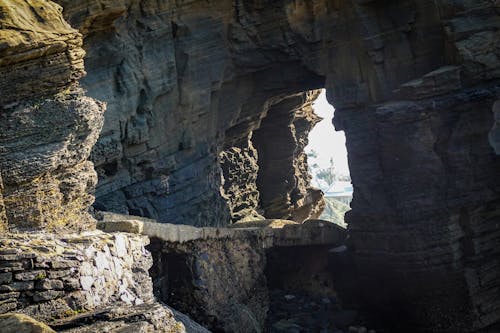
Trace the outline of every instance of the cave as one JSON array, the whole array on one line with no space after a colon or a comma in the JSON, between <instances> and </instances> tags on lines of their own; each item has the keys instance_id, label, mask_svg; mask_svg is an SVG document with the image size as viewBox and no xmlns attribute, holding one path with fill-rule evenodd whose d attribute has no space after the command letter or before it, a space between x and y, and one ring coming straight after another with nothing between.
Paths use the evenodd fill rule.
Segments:
<instances>
[{"instance_id":1,"label":"cave","mask_svg":"<svg viewBox=\"0 0 500 333\"><path fill-rule=\"evenodd\" d=\"M396 314L402 329L421 332L496 332L500 319L500 203L499 152L500 48L498 4L489 1L404 0L278 0L168 1L164 0L76 1L64 0L4 0L0 2L0 222L2 242L7 252L0 257L0 282L28 290L0 290L7 300L0 304L0 312L21 310L47 323L55 316L37 313L29 302L63 302L66 290L87 295L73 298L71 311L78 311L84 297L91 311L118 302L151 302L150 286L125 287L116 281L116 295L99 287L105 265L98 258L96 270L87 269L94 257L125 258L122 247L145 255L130 272L149 282L149 259L142 236L163 237L182 250L190 241L199 253L214 247L226 255L217 267L236 285L234 262L240 260L256 279L243 281L260 292L256 296L228 286L242 307L237 310L250 326L265 319L257 304L264 298L262 270L267 260L259 247L265 236L286 244L287 230L300 230L322 213L322 194L310 185L303 141L315 121L311 106L320 88L325 90L330 104L335 107L335 129L345 133L354 196L346 218L349 250L356 268L357 293L344 296L389 327ZM68 235L68 253L54 251L64 262L73 262L80 277L45 283L28 259L43 255L35 249L25 256L13 248L29 250L15 233L44 232L60 237L76 232L86 239ZM71 251L84 251L79 244L98 242L113 243L112 251L70 256ZM126 228L127 238L91 231L96 228ZM221 330L233 331L233 323L223 322ZM213 305L219 320L228 314ZM274 231L273 224L294 225ZM115 224L96 221L103 216ZM57 247L46 238L49 250ZM185 260L173 257L173 264ZM158 311L169 311L156 304ZM143 325L158 325L151 320Z\"/></svg>"}]
</instances>

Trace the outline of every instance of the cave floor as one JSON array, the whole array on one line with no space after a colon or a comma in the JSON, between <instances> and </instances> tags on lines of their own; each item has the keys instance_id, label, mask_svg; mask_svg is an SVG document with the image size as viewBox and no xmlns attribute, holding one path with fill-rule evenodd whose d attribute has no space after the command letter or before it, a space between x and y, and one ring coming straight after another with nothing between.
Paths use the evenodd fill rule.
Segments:
<instances>
[{"instance_id":1,"label":"cave floor","mask_svg":"<svg viewBox=\"0 0 500 333\"><path fill-rule=\"evenodd\" d=\"M280 289L275 289L270 291L270 307L267 318L265 332L272 333L310 333L314 332L319 333L381 333L385 331L380 329L375 330L366 328L362 319L356 310L343 309L339 301L336 297L320 295L312 295L308 293L303 293L291 292Z\"/></svg>"}]
</instances>

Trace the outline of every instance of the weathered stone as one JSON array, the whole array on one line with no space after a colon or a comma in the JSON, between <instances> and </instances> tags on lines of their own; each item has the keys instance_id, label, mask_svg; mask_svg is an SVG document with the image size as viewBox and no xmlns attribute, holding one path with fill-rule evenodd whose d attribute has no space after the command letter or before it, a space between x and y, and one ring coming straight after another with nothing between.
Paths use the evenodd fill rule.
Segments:
<instances>
[{"instance_id":1,"label":"weathered stone","mask_svg":"<svg viewBox=\"0 0 500 333\"><path fill-rule=\"evenodd\" d=\"M50 279L55 279L63 277L65 277L74 273L74 270L70 269L64 269L62 270L53 270L47 271L47 277Z\"/></svg>"},{"instance_id":2,"label":"weathered stone","mask_svg":"<svg viewBox=\"0 0 500 333\"><path fill-rule=\"evenodd\" d=\"M37 281L35 284L35 288L41 290L51 290L51 289L55 290L59 290L63 289L63 282L59 280L49 279L42 279L44 280Z\"/></svg>"},{"instance_id":3,"label":"weathered stone","mask_svg":"<svg viewBox=\"0 0 500 333\"><path fill-rule=\"evenodd\" d=\"M26 267L25 266L24 262L20 261L1 261L0 264L0 272L3 271L17 271L22 270Z\"/></svg>"},{"instance_id":4,"label":"weathered stone","mask_svg":"<svg viewBox=\"0 0 500 333\"><path fill-rule=\"evenodd\" d=\"M57 269L74 268L79 266L81 261L73 260L58 259L51 262L51 266L53 269Z\"/></svg>"},{"instance_id":5,"label":"weathered stone","mask_svg":"<svg viewBox=\"0 0 500 333\"><path fill-rule=\"evenodd\" d=\"M490 130L489 135L489 141L491 145L494 149L497 155L500 155L500 100L497 100L493 105L492 109L494 118L494 124L492 129Z\"/></svg>"},{"instance_id":6,"label":"weathered stone","mask_svg":"<svg viewBox=\"0 0 500 333\"><path fill-rule=\"evenodd\" d=\"M152 240L151 249L158 261L154 268L154 276L158 278L155 282L155 289L160 299L175 308L183 312L187 312L198 322L214 331L233 332L256 332L260 331L265 319L268 306L268 298L264 274L265 262L265 256L264 249L258 245L258 238L251 237L244 239L234 239L230 242L226 242L222 239L202 240L170 245L159 240ZM166 271L172 272L169 276L164 275Z\"/></svg>"},{"instance_id":7,"label":"weathered stone","mask_svg":"<svg viewBox=\"0 0 500 333\"><path fill-rule=\"evenodd\" d=\"M34 282L32 281L14 281L7 285L0 285L0 291L23 291L30 290L34 289Z\"/></svg>"},{"instance_id":8,"label":"weathered stone","mask_svg":"<svg viewBox=\"0 0 500 333\"><path fill-rule=\"evenodd\" d=\"M1 307L4 312L11 310L13 306L22 312L41 320L46 321L63 316L67 312L72 315L71 309L98 309L113 305L153 303L152 282L148 272L151 266L151 255L143 248L148 242L144 236L128 234L108 234L98 231L76 234L65 234L61 236L49 233L36 233L32 232L28 234L16 233L7 234L0 238L0 244L6 244L17 249L15 255L22 256L26 253L34 253L36 257L28 260L37 263L51 263L43 270L25 267L21 272L7 272L5 282L0 285L0 297L5 305ZM116 240L127 245L115 251ZM0 265L6 263L12 266L13 261L0 260ZM7 248L4 252L8 255L15 252ZM35 248L44 248L44 252L38 252ZM125 251L122 256L118 256L118 251ZM107 263L103 267L101 263Z\"/></svg>"},{"instance_id":9,"label":"weathered stone","mask_svg":"<svg viewBox=\"0 0 500 333\"><path fill-rule=\"evenodd\" d=\"M6 272L8 273L0 273L0 284L6 284L11 282L12 280L12 273L10 272Z\"/></svg>"},{"instance_id":10,"label":"weathered stone","mask_svg":"<svg viewBox=\"0 0 500 333\"><path fill-rule=\"evenodd\" d=\"M488 143L487 133L491 128L491 106L499 97L499 21L496 1L372 1L280 1L269 4L262 1L117 1L100 6L93 1L59 0L68 21L85 34L86 63L89 74L82 82L92 96L106 100L110 106L104 130L92 153L100 180L96 207L157 218L161 222L182 223L204 226L229 225L231 212L263 215L254 205L257 197L251 180L254 175L246 174L237 184L223 183L233 193L249 194L249 198L228 199L220 189L222 184L219 154L227 147L241 156L230 157L247 173L256 168L239 162L250 157L249 145L237 141L267 127L289 98L325 86L329 100L336 106L335 125L345 131L355 195L347 218L360 274L362 302L388 318L385 322L395 324L398 318L405 327L394 330L467 331L491 326L500 320L498 291L499 220L500 160ZM64 145L69 140L26 140L39 143L40 151L25 149L17 130L27 128L5 120L5 114L36 114L38 102L28 99L42 91L52 97L54 91L64 91L73 74L79 78L82 68L81 38L61 20L60 12L49 6L50 17L31 1L9 1L2 19L9 28L2 36L8 42L2 52L2 98L9 102L1 111L0 130L15 142L0 140L0 147L23 157L4 167L4 151L0 152L0 165L4 186L3 195L9 223L45 226L40 214L56 221L62 215L58 209L45 213L40 207L64 207L73 201L77 207L64 210L78 213L77 223L91 199L87 194L82 205L77 200L93 184L90 164L83 165L86 155L73 156L80 149L47 149L47 143ZM295 184L304 184L303 168L294 176L302 157L291 163L290 149L294 144L289 120L278 126L288 153L283 150L285 171L277 173L281 184L266 184L276 197L257 187L261 201L268 211L314 217L316 192L305 193ZM63 128L67 104L47 103L44 95L39 106L42 114L52 113L59 121L53 129ZM212 237L219 229L170 228L168 238L187 241L201 231ZM10 104L12 95L18 88L26 106ZM35 171L23 164L33 165L46 178L27 177ZM79 131L71 127L76 139L92 130ZM38 67L62 70L60 74L47 69L36 75ZM296 195L305 212L292 205ZM17 173L26 183L14 182L12 173ZM401 316L394 316L395 305L400 309ZM53 168L42 168L46 160ZM266 167L258 167L264 178ZM70 178L69 185L57 181Z\"/></svg>"},{"instance_id":11,"label":"weathered stone","mask_svg":"<svg viewBox=\"0 0 500 333\"><path fill-rule=\"evenodd\" d=\"M59 332L75 333L114 332L156 332L185 333L186 330L182 322L178 320L169 308L158 303L135 306L121 306L94 313L90 312L79 315L75 317L65 318L52 323L51 326ZM209 331L205 330L199 330L197 331L186 331L205 333ZM195 323L193 323L193 327L201 327Z\"/></svg>"},{"instance_id":12,"label":"weathered stone","mask_svg":"<svg viewBox=\"0 0 500 333\"><path fill-rule=\"evenodd\" d=\"M94 278L90 276L83 276L81 277L80 278L80 282L82 289L87 291L90 290L94 283Z\"/></svg>"},{"instance_id":13,"label":"weathered stone","mask_svg":"<svg viewBox=\"0 0 500 333\"><path fill-rule=\"evenodd\" d=\"M0 233L1 233L7 230L7 218L5 210L5 206L3 196L3 183L1 173L1 169L0 172Z\"/></svg>"},{"instance_id":14,"label":"weathered stone","mask_svg":"<svg viewBox=\"0 0 500 333\"><path fill-rule=\"evenodd\" d=\"M35 302L46 301L61 297L65 294L61 291L51 290L47 290L45 291L38 291L33 295L33 299Z\"/></svg>"},{"instance_id":15,"label":"weathered stone","mask_svg":"<svg viewBox=\"0 0 500 333\"><path fill-rule=\"evenodd\" d=\"M14 277L17 280L26 281L30 281L44 279L47 275L45 270L36 270L32 271L29 271L15 274Z\"/></svg>"},{"instance_id":16,"label":"weathered stone","mask_svg":"<svg viewBox=\"0 0 500 333\"><path fill-rule=\"evenodd\" d=\"M1 301L0 304L0 313L5 313L16 309L17 308L17 304L15 300L16 299L8 299L5 301Z\"/></svg>"},{"instance_id":17,"label":"weathered stone","mask_svg":"<svg viewBox=\"0 0 500 333\"><path fill-rule=\"evenodd\" d=\"M93 221L86 210L93 200L91 193L96 182L96 176L91 163L86 160L102 126L104 105L84 96L77 82L84 74L83 61L82 36L62 19L60 6L48 1L18 1L6 0L0 4L2 30L0 34L0 42L3 46L0 52L0 86L2 93L0 100L0 166L3 181L2 196L9 228L63 228L83 229L91 227Z\"/></svg>"},{"instance_id":18,"label":"weathered stone","mask_svg":"<svg viewBox=\"0 0 500 333\"><path fill-rule=\"evenodd\" d=\"M17 313L8 313L6 314L0 314L0 327L2 327L2 332L7 333L57 333L45 324L25 315Z\"/></svg>"},{"instance_id":19,"label":"weathered stone","mask_svg":"<svg viewBox=\"0 0 500 333\"><path fill-rule=\"evenodd\" d=\"M19 297L20 293L18 292L3 292L1 293L0 294L0 300L13 299Z\"/></svg>"}]
</instances>

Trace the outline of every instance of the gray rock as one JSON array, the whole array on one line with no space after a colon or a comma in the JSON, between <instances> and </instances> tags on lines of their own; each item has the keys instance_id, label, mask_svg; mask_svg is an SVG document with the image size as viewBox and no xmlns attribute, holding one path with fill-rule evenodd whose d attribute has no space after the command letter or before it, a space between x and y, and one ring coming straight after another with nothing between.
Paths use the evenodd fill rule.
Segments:
<instances>
[{"instance_id":1,"label":"gray rock","mask_svg":"<svg viewBox=\"0 0 500 333\"><path fill-rule=\"evenodd\" d=\"M10 272L6 272L8 273L0 273L0 284L7 284L11 282L12 280L12 273Z\"/></svg>"}]
</instances>

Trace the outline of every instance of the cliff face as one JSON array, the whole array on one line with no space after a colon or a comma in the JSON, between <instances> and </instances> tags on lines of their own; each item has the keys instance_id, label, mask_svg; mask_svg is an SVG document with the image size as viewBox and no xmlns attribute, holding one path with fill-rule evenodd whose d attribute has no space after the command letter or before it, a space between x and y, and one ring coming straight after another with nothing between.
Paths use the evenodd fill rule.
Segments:
<instances>
[{"instance_id":1,"label":"cliff face","mask_svg":"<svg viewBox=\"0 0 500 333\"><path fill-rule=\"evenodd\" d=\"M281 109L282 104L299 111L298 103L286 104L296 94L325 86L329 100L337 108L336 127L346 132L350 166L355 192L351 210L347 217L366 299L377 310L394 315L395 306L410 315L400 316L415 327L466 330L489 325L500 318L497 293L499 276L499 179L496 175L500 162L487 141L492 122L491 107L499 95L499 16L492 1L290 1L193 1L177 3L142 0L76 2L60 0L67 20L84 34L87 76L82 82L92 97L109 102L105 125L92 156L100 177L97 193L99 208L153 217L161 221L202 225L220 225L252 215L294 216L294 205L307 201L306 177L296 177L301 154L292 132L292 113ZM246 176L231 176L231 168L219 169L231 160ZM277 139L284 144L272 151L268 151ZM238 199L227 199L228 193L242 194Z\"/></svg>"},{"instance_id":2,"label":"cliff face","mask_svg":"<svg viewBox=\"0 0 500 333\"><path fill-rule=\"evenodd\" d=\"M81 34L66 23L62 17L62 8L54 3L45 1L15 1L5 0L0 3L0 89L0 170L3 179L1 207L5 205L7 221L10 227L25 228L29 227L46 228L68 227L74 229L86 229L91 227L92 219L86 211L93 201L92 193L97 180L92 164L87 159L102 127L104 104L85 96L78 86L78 81L84 74L82 40ZM2 208L0 214L4 216Z\"/></svg>"},{"instance_id":3,"label":"cliff face","mask_svg":"<svg viewBox=\"0 0 500 333\"><path fill-rule=\"evenodd\" d=\"M259 211L256 188L249 170L256 170L248 138L272 106L288 96L321 86L324 79L308 70L296 57L292 58L275 50L276 45L262 46L252 37L255 23L246 20L260 19L260 13L245 14L254 7L243 3L235 5L230 1L212 3L194 2L177 5L166 2L147 1L101 2L88 1L78 3L59 1L69 22L84 34L87 54L85 61L88 74L82 81L90 96L107 102L107 116L101 136L92 153L92 158L100 178L96 196L98 208L152 217L164 222L200 225L226 225L229 221L257 215ZM227 195L241 186L229 184L229 168L226 173L221 194L222 174L220 166L226 159L241 160L234 167L248 170L248 186L238 204L226 199ZM272 23L275 30L287 24L283 11L277 19L269 12L264 18L265 24ZM300 152L286 151L290 158ZM235 148L240 150L239 157L234 155ZM288 177L294 177L294 171L290 169Z\"/></svg>"},{"instance_id":4,"label":"cliff face","mask_svg":"<svg viewBox=\"0 0 500 333\"><path fill-rule=\"evenodd\" d=\"M305 133L315 120L307 111L311 104L303 92L325 87L329 101L336 107L335 128L345 130L355 194L347 218L365 302L382 315L397 316L409 327L455 332L487 327L500 319L499 283L500 279L500 198L499 157L495 153L497 126L491 131L493 102L500 98L500 50L498 2L486 1L405 0L401 1L352 0L210 1L105 0L59 1L67 21L82 33L87 77L80 79L89 96L109 103L103 129L91 156L99 176L97 208L152 217L165 222L215 226L261 214L298 219L314 215L321 203L320 195L308 186L303 149ZM65 207L79 217L71 220L86 220L87 191L95 182L90 164L85 161L100 126L103 107L74 87L83 73L80 35L66 24L51 1L30 8L3 1L2 14L15 8L17 21L2 21L2 28L13 25L22 29L2 29L1 60L0 167L4 185L3 194L9 223L44 225L61 217L57 210L42 212L40 207ZM36 67L48 68L38 74ZM22 28L27 24L40 29Z\"/></svg>"}]
</instances>

